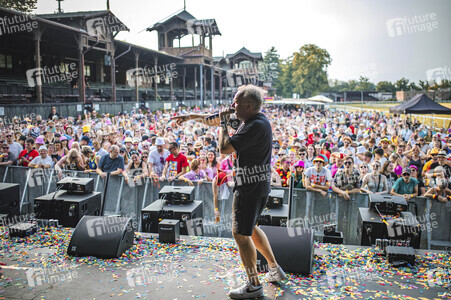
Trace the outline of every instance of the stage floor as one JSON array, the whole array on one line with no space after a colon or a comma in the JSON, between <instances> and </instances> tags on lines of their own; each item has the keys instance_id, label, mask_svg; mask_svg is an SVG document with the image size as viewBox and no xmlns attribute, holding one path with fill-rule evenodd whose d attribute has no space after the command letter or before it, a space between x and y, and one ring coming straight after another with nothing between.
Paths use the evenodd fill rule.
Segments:
<instances>
[{"instance_id":1,"label":"stage floor","mask_svg":"<svg viewBox=\"0 0 451 300\"><path fill-rule=\"evenodd\" d=\"M103 260L91 257L76 258L67 256L66 251L71 235L71 229L54 229L50 232L42 231L26 239L9 240L4 228L0 226L0 262L4 264L0 281L0 299L172 299L228 299L227 292L233 287L240 285L244 277L235 243L232 239L182 236L181 242L175 245L158 243L158 238L149 234L136 234L134 246L120 259ZM355 299L359 298L372 299L445 299L451 297L450 282L451 257L449 252L417 250L416 265L412 268L392 268L373 248L324 244L315 244L315 255L314 272L307 277L290 274L287 280L278 285L264 283L264 273L260 274L265 290L265 299Z\"/></svg>"}]
</instances>

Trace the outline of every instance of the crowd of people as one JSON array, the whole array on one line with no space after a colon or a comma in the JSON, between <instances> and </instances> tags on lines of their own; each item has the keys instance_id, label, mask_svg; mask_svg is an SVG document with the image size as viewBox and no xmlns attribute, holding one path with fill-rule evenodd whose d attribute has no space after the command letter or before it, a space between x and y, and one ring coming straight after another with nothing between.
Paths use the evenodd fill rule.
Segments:
<instances>
[{"instance_id":1,"label":"crowd of people","mask_svg":"<svg viewBox=\"0 0 451 300\"><path fill-rule=\"evenodd\" d=\"M445 202L451 199L451 130L434 129L399 115L390 115L378 112L348 113L340 111L320 110L310 107L304 108L273 106L265 106L263 112L271 122L273 132L272 175L271 182L274 187L286 187L291 185L320 193L324 196L331 191L348 200L353 193L370 193L399 195L409 199L416 196L426 196ZM216 198L219 187L224 184L232 185L234 155L219 154L218 145L219 127L194 120L175 118L193 113L214 113L212 106L202 111L198 108L183 108L167 111L144 112L140 110L115 115L99 114L94 111L76 117L59 115L54 106L47 118L38 115L31 118L14 118L10 121L0 120L2 152L0 156L0 166L15 165L26 167L53 169L61 176L64 169L97 173L101 176L123 174L127 183L143 177L151 177L155 180L183 180L191 185L211 182Z\"/></svg>"}]
</instances>

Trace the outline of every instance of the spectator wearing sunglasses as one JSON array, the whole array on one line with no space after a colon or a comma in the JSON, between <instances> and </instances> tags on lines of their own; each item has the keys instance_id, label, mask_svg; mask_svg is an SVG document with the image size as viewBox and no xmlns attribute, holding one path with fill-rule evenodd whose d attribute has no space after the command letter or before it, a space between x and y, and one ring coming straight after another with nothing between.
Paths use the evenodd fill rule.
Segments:
<instances>
[{"instance_id":1,"label":"spectator wearing sunglasses","mask_svg":"<svg viewBox=\"0 0 451 300\"><path fill-rule=\"evenodd\" d=\"M10 148L8 144L7 143L3 143L2 146L2 151L0 157L0 166L5 166L12 165L16 163L16 157L10 150Z\"/></svg>"},{"instance_id":2,"label":"spectator wearing sunglasses","mask_svg":"<svg viewBox=\"0 0 451 300\"><path fill-rule=\"evenodd\" d=\"M19 143L14 141L13 138L13 133L11 132L7 132L5 136L6 140L6 142L9 146L9 151L13 153L15 158L17 158L20 154L20 153L23 149L23 148Z\"/></svg>"},{"instance_id":3,"label":"spectator wearing sunglasses","mask_svg":"<svg viewBox=\"0 0 451 300\"><path fill-rule=\"evenodd\" d=\"M422 175L425 176L425 175L430 169L432 164L437 163L438 163L438 155L440 151L438 148L434 148L430 151L429 156L429 160L424 164L423 168L422 172L423 171Z\"/></svg>"},{"instance_id":4,"label":"spectator wearing sunglasses","mask_svg":"<svg viewBox=\"0 0 451 300\"><path fill-rule=\"evenodd\" d=\"M347 156L344 160L344 169L338 170L334 177L333 185L332 186L332 190L345 199L348 200L350 199L350 194L356 193L360 193L360 174L358 170L354 168L354 160L352 156Z\"/></svg>"},{"instance_id":5,"label":"spectator wearing sunglasses","mask_svg":"<svg viewBox=\"0 0 451 300\"><path fill-rule=\"evenodd\" d=\"M162 175L166 160L170 154L168 150L164 148L165 146L165 142L163 138L157 138L156 141L156 149L150 152L148 160L148 168L150 173L158 177L161 177Z\"/></svg>"},{"instance_id":6,"label":"spectator wearing sunglasses","mask_svg":"<svg viewBox=\"0 0 451 300\"><path fill-rule=\"evenodd\" d=\"M371 164L372 168L372 172L365 175L361 187L361 191L370 194L387 194L388 192L387 179L384 175L380 173L381 169L381 164L375 161Z\"/></svg>"},{"instance_id":7,"label":"spectator wearing sunglasses","mask_svg":"<svg viewBox=\"0 0 451 300\"><path fill-rule=\"evenodd\" d=\"M418 183L419 183L417 179L411 177L411 173L410 168L405 168L402 172L402 178L397 179L395 183L392 187L390 194L397 196L403 196L407 201L414 197L418 196Z\"/></svg>"}]
</instances>

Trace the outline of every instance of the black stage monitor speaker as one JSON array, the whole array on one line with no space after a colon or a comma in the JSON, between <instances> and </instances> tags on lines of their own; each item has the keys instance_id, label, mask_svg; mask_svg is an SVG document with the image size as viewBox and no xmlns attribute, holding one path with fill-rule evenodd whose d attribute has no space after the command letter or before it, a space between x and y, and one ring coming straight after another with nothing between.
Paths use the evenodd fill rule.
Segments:
<instances>
[{"instance_id":1,"label":"black stage monitor speaker","mask_svg":"<svg viewBox=\"0 0 451 300\"><path fill-rule=\"evenodd\" d=\"M7 214L9 218L11 217L20 215L20 199L19 184L4 183L0 183L0 214Z\"/></svg>"},{"instance_id":2,"label":"black stage monitor speaker","mask_svg":"<svg viewBox=\"0 0 451 300\"><path fill-rule=\"evenodd\" d=\"M94 188L94 179L92 178L84 178L70 177L66 177L58 182L57 183L57 188L60 189L65 190L69 193L74 194L84 194L93 192Z\"/></svg>"},{"instance_id":3,"label":"black stage monitor speaker","mask_svg":"<svg viewBox=\"0 0 451 300\"><path fill-rule=\"evenodd\" d=\"M101 192L93 192L85 194L73 194L62 190L35 198L34 203L34 210L37 219L57 219L62 226L67 227L75 227L84 215L100 215L101 203Z\"/></svg>"},{"instance_id":4,"label":"black stage monitor speaker","mask_svg":"<svg viewBox=\"0 0 451 300\"><path fill-rule=\"evenodd\" d=\"M192 202L194 199L195 192L194 191L194 187L192 186L171 186L167 185L162 188L159 192L159 198L167 200L169 203L174 204L182 204Z\"/></svg>"},{"instance_id":5,"label":"black stage monitor speaker","mask_svg":"<svg viewBox=\"0 0 451 300\"><path fill-rule=\"evenodd\" d=\"M265 233L268 239L276 259L278 263L284 271L306 275L310 274L312 271L314 260L313 261L314 251L314 235L312 230L303 228L267 226L259 226ZM268 270L267 263L263 256L257 251L257 264L258 270Z\"/></svg>"},{"instance_id":6,"label":"black stage monitor speaker","mask_svg":"<svg viewBox=\"0 0 451 300\"><path fill-rule=\"evenodd\" d=\"M271 190L271 192L268 197L268 200L266 206L268 208L275 208L280 207L283 205L284 191L285 190Z\"/></svg>"},{"instance_id":7,"label":"black stage monitor speaker","mask_svg":"<svg viewBox=\"0 0 451 300\"><path fill-rule=\"evenodd\" d=\"M134 235L131 218L112 216L84 216L77 225L72 235L67 251L68 255L75 256L93 256L101 258L118 258L128 249L133 245Z\"/></svg>"},{"instance_id":8,"label":"black stage monitor speaker","mask_svg":"<svg viewBox=\"0 0 451 300\"><path fill-rule=\"evenodd\" d=\"M179 205L172 205L163 200L157 200L141 210L142 218L142 232L154 233L158 233L158 223L165 219L180 220L180 235L189 235L198 236L203 235L202 219L203 217L203 202L196 200L192 202Z\"/></svg>"},{"instance_id":9,"label":"black stage monitor speaker","mask_svg":"<svg viewBox=\"0 0 451 300\"><path fill-rule=\"evenodd\" d=\"M369 204L370 208L383 214L398 214L404 211L407 211L408 206L406 201L404 197L400 196L387 195L373 194L369 194Z\"/></svg>"}]
</instances>

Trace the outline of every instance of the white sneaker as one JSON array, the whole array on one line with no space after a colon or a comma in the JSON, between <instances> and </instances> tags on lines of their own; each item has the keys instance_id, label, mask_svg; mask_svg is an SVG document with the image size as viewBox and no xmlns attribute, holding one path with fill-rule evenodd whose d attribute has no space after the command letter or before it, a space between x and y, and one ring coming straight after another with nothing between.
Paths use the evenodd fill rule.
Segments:
<instances>
[{"instance_id":1,"label":"white sneaker","mask_svg":"<svg viewBox=\"0 0 451 300\"><path fill-rule=\"evenodd\" d=\"M229 297L233 299L245 299L263 297L264 294L263 291L262 285L257 286L253 286L248 280L243 286L236 289L230 291L229 293Z\"/></svg>"},{"instance_id":2,"label":"white sneaker","mask_svg":"<svg viewBox=\"0 0 451 300\"><path fill-rule=\"evenodd\" d=\"M287 277L285 273L280 266L275 267L277 268L269 268L269 270L265 277L268 283L281 281L287 279Z\"/></svg>"}]
</instances>

